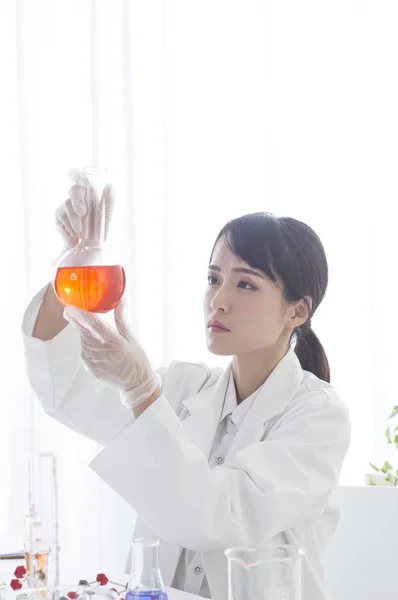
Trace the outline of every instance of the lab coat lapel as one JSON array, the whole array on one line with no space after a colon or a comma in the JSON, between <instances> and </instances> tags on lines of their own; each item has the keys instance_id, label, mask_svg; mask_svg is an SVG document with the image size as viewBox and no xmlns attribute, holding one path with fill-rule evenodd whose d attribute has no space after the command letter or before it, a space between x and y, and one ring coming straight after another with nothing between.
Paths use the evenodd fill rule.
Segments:
<instances>
[{"instance_id":1,"label":"lab coat lapel","mask_svg":"<svg viewBox=\"0 0 398 600\"><path fill-rule=\"evenodd\" d=\"M209 388L199 392L186 400L182 402L190 414L181 423L193 443L208 457L209 457L221 415L231 370L231 366L229 366L214 385Z\"/></svg>"},{"instance_id":2,"label":"lab coat lapel","mask_svg":"<svg viewBox=\"0 0 398 600\"><path fill-rule=\"evenodd\" d=\"M251 407L244 419L231 445L226 458L232 456L239 450L254 442L262 439L267 425L272 419L283 411L296 393L303 379L303 370L296 354L293 349L289 349L289 351L277 365L261 388L259 393L255 398Z\"/></svg>"},{"instance_id":3,"label":"lab coat lapel","mask_svg":"<svg viewBox=\"0 0 398 600\"><path fill-rule=\"evenodd\" d=\"M238 431L228 452L227 457L232 455L249 444L262 439L267 423L284 410L296 393L303 379L304 374L297 356L291 347L288 352L277 365L260 390ZM198 393L184 401L183 404L190 414L181 422L192 441L205 455L209 457L219 421L221 416L232 365L229 365L215 385Z\"/></svg>"}]
</instances>

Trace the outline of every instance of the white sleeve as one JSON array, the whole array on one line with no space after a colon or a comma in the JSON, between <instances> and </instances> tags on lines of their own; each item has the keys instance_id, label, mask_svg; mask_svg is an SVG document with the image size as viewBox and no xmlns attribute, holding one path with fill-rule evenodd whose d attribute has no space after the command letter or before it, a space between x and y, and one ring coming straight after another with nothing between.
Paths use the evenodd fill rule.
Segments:
<instances>
[{"instance_id":1,"label":"white sleeve","mask_svg":"<svg viewBox=\"0 0 398 600\"><path fill-rule=\"evenodd\" d=\"M28 379L45 412L63 424L103 445L110 443L124 428L134 420L133 411L121 404L119 391L105 386L84 368L81 356L80 336L78 331L68 324L57 336L46 342L33 338L32 334L47 286L32 299L25 312L22 327L22 332L25 350L25 361ZM182 409L182 400L198 392L204 385L212 385L219 377L220 369L212 369L201 363L191 363L172 361L168 366L157 369L168 397L168 401L173 411L179 416Z\"/></svg>"},{"instance_id":2,"label":"white sleeve","mask_svg":"<svg viewBox=\"0 0 398 600\"><path fill-rule=\"evenodd\" d=\"M79 332L68 324L54 339L44 342L31 336L47 286L35 296L26 309L23 320L22 330L25 352L25 364L29 381L45 412L70 428L102 444L108 444L133 418L133 412L121 404L118 391L104 386L85 370L81 358Z\"/></svg>"}]
</instances>

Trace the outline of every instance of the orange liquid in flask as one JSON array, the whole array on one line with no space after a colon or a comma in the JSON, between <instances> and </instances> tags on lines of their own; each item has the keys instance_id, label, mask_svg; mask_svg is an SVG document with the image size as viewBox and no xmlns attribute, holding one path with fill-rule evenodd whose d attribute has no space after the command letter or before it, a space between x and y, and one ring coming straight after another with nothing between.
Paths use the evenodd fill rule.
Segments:
<instances>
[{"instance_id":1,"label":"orange liquid in flask","mask_svg":"<svg viewBox=\"0 0 398 600\"><path fill-rule=\"evenodd\" d=\"M115 308L119 303L125 290L126 280L124 269L121 265L99 266L91 266L67 267L61 267L57 269L54 285L55 291L62 304L67 305L73 305L88 311L98 313L105 313Z\"/></svg>"}]
</instances>

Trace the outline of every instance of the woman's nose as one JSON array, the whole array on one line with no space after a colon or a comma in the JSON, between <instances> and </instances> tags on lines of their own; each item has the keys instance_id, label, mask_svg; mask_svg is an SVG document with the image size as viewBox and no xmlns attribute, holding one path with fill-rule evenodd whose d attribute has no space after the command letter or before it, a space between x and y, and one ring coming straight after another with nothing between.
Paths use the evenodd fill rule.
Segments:
<instances>
[{"instance_id":1,"label":"woman's nose","mask_svg":"<svg viewBox=\"0 0 398 600\"><path fill-rule=\"evenodd\" d=\"M224 312L228 312L229 308L230 301L228 297L228 293L225 287L221 286L214 295L211 300L210 306L214 311L218 310L222 310Z\"/></svg>"}]
</instances>

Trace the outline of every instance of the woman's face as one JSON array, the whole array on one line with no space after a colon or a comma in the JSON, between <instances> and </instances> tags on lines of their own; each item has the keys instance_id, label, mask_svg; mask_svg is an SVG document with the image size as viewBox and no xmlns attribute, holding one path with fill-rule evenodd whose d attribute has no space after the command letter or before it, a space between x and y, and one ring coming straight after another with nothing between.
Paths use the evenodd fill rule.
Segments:
<instances>
[{"instance_id":1,"label":"woman's face","mask_svg":"<svg viewBox=\"0 0 398 600\"><path fill-rule=\"evenodd\" d=\"M210 352L219 355L237 355L256 351L278 345L282 341L288 343L292 330L306 320L306 314L297 322L296 305L285 302L280 288L261 271L252 268L228 249L224 238L220 238L214 250L208 272L208 283L204 298L204 311L207 345ZM211 321L219 321L228 331L223 330L211 325Z\"/></svg>"}]
</instances>

